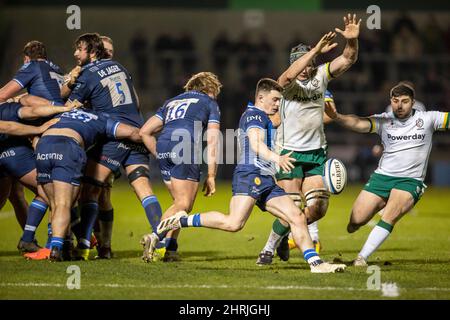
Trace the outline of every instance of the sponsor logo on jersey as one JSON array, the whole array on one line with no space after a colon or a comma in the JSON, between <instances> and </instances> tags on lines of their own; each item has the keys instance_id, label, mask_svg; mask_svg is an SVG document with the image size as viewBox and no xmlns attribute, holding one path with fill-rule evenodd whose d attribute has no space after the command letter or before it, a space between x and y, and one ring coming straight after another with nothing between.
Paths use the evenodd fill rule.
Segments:
<instances>
[{"instance_id":1,"label":"sponsor logo on jersey","mask_svg":"<svg viewBox=\"0 0 450 320\"><path fill-rule=\"evenodd\" d=\"M261 183L261 179L259 177L255 177L254 179L254 183L259 186Z\"/></svg>"},{"instance_id":2,"label":"sponsor logo on jersey","mask_svg":"<svg viewBox=\"0 0 450 320\"><path fill-rule=\"evenodd\" d=\"M322 99L323 99L323 93L316 93L318 94L314 94L312 97L297 95L296 93L292 98L292 100L295 100L299 102L305 102L316 101Z\"/></svg>"},{"instance_id":3,"label":"sponsor logo on jersey","mask_svg":"<svg viewBox=\"0 0 450 320\"><path fill-rule=\"evenodd\" d=\"M416 125L419 129L423 129L422 126L423 128L424 123L423 119L420 118L416 120Z\"/></svg>"},{"instance_id":4,"label":"sponsor logo on jersey","mask_svg":"<svg viewBox=\"0 0 450 320\"><path fill-rule=\"evenodd\" d=\"M11 157L15 156L16 154L14 150L7 150L3 152L0 155L0 159Z\"/></svg>"},{"instance_id":5,"label":"sponsor logo on jersey","mask_svg":"<svg viewBox=\"0 0 450 320\"><path fill-rule=\"evenodd\" d=\"M63 158L63 154L57 153L42 153L44 154L38 153L37 156L37 160L62 160Z\"/></svg>"},{"instance_id":6,"label":"sponsor logo on jersey","mask_svg":"<svg viewBox=\"0 0 450 320\"><path fill-rule=\"evenodd\" d=\"M424 140L426 134L419 134L415 133L417 134L411 135L396 136L389 134L387 135L388 139L390 139L394 141L401 141L406 140L404 141L411 140Z\"/></svg>"},{"instance_id":7,"label":"sponsor logo on jersey","mask_svg":"<svg viewBox=\"0 0 450 320\"><path fill-rule=\"evenodd\" d=\"M251 115L253 116L248 116L246 120L248 121L246 122L249 122L253 120L258 120L256 121L262 122L262 119L260 115Z\"/></svg>"},{"instance_id":8,"label":"sponsor logo on jersey","mask_svg":"<svg viewBox=\"0 0 450 320\"><path fill-rule=\"evenodd\" d=\"M313 86L317 88L319 85L319 80L315 78L311 80L311 82Z\"/></svg>"}]
</instances>

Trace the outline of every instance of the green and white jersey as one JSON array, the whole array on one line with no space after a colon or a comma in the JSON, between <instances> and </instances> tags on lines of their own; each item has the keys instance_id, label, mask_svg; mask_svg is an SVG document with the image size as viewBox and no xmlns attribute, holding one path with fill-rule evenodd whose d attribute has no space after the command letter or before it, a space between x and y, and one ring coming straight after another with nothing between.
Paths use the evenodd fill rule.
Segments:
<instances>
[{"instance_id":1,"label":"green and white jersey","mask_svg":"<svg viewBox=\"0 0 450 320\"><path fill-rule=\"evenodd\" d=\"M380 136L384 147L384 151L377 168L375 172L380 174L397 177L403 177L412 178L423 181L425 177L430 153L432 146L432 135L436 130L449 130L449 113L433 111L418 111L413 109L413 113L408 119L404 120L397 119L392 112L374 115L369 118L372 126L371 132L376 133Z\"/></svg>"},{"instance_id":2,"label":"green and white jersey","mask_svg":"<svg viewBox=\"0 0 450 320\"><path fill-rule=\"evenodd\" d=\"M329 81L331 77L329 70L329 63L320 65L317 69L316 73L312 78L302 81L297 79L284 88L280 105L280 114L281 124L278 128L277 133L276 144L278 148L300 151L308 151L326 147L326 139L324 131L323 118L325 93Z\"/></svg>"}]
</instances>

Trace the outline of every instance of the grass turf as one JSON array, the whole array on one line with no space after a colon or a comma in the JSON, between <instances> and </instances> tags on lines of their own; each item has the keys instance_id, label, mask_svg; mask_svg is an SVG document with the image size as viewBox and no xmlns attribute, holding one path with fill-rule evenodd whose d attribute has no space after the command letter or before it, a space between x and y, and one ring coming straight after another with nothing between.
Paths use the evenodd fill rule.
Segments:
<instances>
[{"instance_id":1,"label":"grass turf","mask_svg":"<svg viewBox=\"0 0 450 320\"><path fill-rule=\"evenodd\" d=\"M128 185L117 183L112 192L115 211L113 241L114 259L108 261L100 260L54 263L46 261L27 261L17 253L16 246L21 233L10 205L6 205L0 214L0 299L396 299L384 297L380 291L367 290L368 273L365 268L348 267L345 273L320 275L311 274L299 250L291 251L290 262L281 262L277 257L270 267L258 267L255 263L258 254L265 242L273 220L272 216L255 208L248 222L242 231L233 233L198 228L184 229L180 237L179 251L182 257L182 262L145 264L141 259L142 250L139 244L140 237L150 230L144 212ZM414 210L395 227L392 235L370 259L371 263L381 267L381 283L395 282L399 289L399 299L450 299L450 189L430 187ZM341 195L332 197L327 216L319 223L321 240L323 245L322 258L331 262L335 257L349 263L356 255L370 232L372 223L353 234L347 234L345 230L352 204L362 186L349 186ZM219 184L215 197L206 198L199 194L193 212L203 212L207 210L219 210L227 212L231 191L230 183ZM65 286L69 276L66 272L69 265L79 265L81 272L81 290L70 290ZM170 205L169 195L163 185L154 188L164 210ZM46 237L46 224L44 220L38 231L39 243L44 244ZM372 222L376 222L380 216L376 216Z\"/></svg>"}]
</instances>

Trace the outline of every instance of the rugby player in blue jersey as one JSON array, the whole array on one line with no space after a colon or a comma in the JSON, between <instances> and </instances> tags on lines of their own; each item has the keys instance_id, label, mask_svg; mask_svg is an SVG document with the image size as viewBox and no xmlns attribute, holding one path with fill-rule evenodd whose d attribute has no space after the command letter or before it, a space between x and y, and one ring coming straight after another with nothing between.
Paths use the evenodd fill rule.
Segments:
<instances>
[{"instance_id":1,"label":"rugby player in blue jersey","mask_svg":"<svg viewBox=\"0 0 450 320\"><path fill-rule=\"evenodd\" d=\"M53 121L47 123L39 127L29 126L20 126L20 122L32 120L39 118L49 117L61 112L69 111L73 106L69 104L67 107L41 106L24 106L19 103L0 103L0 121L3 125L0 129L0 185L5 186L7 177L15 179L32 191L37 195L37 189L35 163L34 151L29 140L25 137L16 137L17 133L6 129L18 127L32 131L24 131L21 135L28 133L32 136L42 133ZM19 241L18 248L21 252L36 252L39 248L35 242L35 230L44 216L47 209L47 202L43 199L36 197L31 203L28 209L27 220L21 240ZM0 203L4 203L4 199L0 199Z\"/></svg>"},{"instance_id":2,"label":"rugby player in blue jersey","mask_svg":"<svg viewBox=\"0 0 450 320\"><path fill-rule=\"evenodd\" d=\"M232 186L233 196L230 202L230 211L228 215L215 211L188 216L185 211L179 211L173 216L162 220L158 227L158 234L163 234L169 230L187 227L204 227L218 229L231 232L237 232L243 228L251 213L255 204L263 211L267 211L289 223L294 240L301 250L313 273L331 273L345 270L345 265L330 264L322 261L316 251L308 232L305 214L294 203L287 193L276 184L275 175L277 171L276 166L288 173L294 167L292 163L295 159L290 157L290 153L279 155L272 151L275 130L269 117L277 113L280 104L282 87L274 80L265 78L260 80L257 85L255 95L255 105L249 103L239 122L239 162L234 171Z\"/></svg>"},{"instance_id":3,"label":"rugby player in blue jersey","mask_svg":"<svg viewBox=\"0 0 450 320\"><path fill-rule=\"evenodd\" d=\"M24 46L23 53L23 65L14 76L13 79L0 89L0 102L12 102L13 97L17 96L25 88L28 94L22 95L20 103L28 105L38 105L36 104L48 105L48 100L57 106L63 104L59 91L60 84L62 80L62 76L61 69L52 62L48 60L47 51L45 45L41 42L33 40L29 42ZM28 204L24 197L23 186L17 181L13 180L11 181L4 181L0 189L6 189L1 192L6 192L6 190L11 188L9 199L14 208L17 217L22 227L37 228L31 221L27 221ZM48 99L40 102L39 97ZM15 98L14 101L19 103L19 99Z\"/></svg>"},{"instance_id":4,"label":"rugby player in blue jersey","mask_svg":"<svg viewBox=\"0 0 450 320\"><path fill-rule=\"evenodd\" d=\"M206 129L207 137L207 155L208 171L204 186L205 195L209 196L215 194L215 180L217 165L217 147L220 124L220 112L216 100L222 86L216 75L209 72L200 72L189 79L184 87L185 92L166 101L154 116L150 118L142 128L140 133L147 148L158 160L163 179L173 198L173 205L167 209L163 216L167 218L179 211L190 212L195 200L201 175L200 168L202 161L202 139ZM154 233L145 235L141 241L144 246L144 252L143 257L144 261L149 262L153 260L154 247L158 241L155 228ZM176 240L178 232L166 236L165 243L166 249L163 261L179 260L176 252L178 245ZM157 140L155 136L157 132L161 132Z\"/></svg>"},{"instance_id":5,"label":"rugby player in blue jersey","mask_svg":"<svg viewBox=\"0 0 450 320\"><path fill-rule=\"evenodd\" d=\"M61 114L60 121L53 125L43 134L36 147L37 180L49 200L52 211L52 232L50 260L59 261L72 258L68 255L63 258L63 249L64 239L69 229L70 221L70 211L79 194L82 175L87 161L87 157L85 151L94 146L97 141L106 136L115 139L130 139L135 142L141 142L138 128L120 122L99 112L89 111L85 109L78 109Z\"/></svg>"},{"instance_id":6,"label":"rugby player in blue jersey","mask_svg":"<svg viewBox=\"0 0 450 320\"><path fill-rule=\"evenodd\" d=\"M85 178L80 198L82 236L78 244L78 257L86 260L89 254L90 240L93 225L98 214L98 201L100 193L111 173L124 167L130 183L143 206L151 226L155 229L161 218L161 208L157 199L152 190L149 178L149 164L148 152L142 144L116 141L115 139L107 139L104 144L99 144L90 152L85 174ZM140 128L144 122L138 106L138 100L131 77L127 70L117 62L110 59L105 59L105 49L100 36L94 32L80 36L75 43L75 57L81 67L80 74L76 81L68 101L77 100L81 102L87 101L94 111L103 112L113 119Z\"/></svg>"},{"instance_id":7,"label":"rugby player in blue jersey","mask_svg":"<svg viewBox=\"0 0 450 320\"><path fill-rule=\"evenodd\" d=\"M99 198L98 203L99 213L94 225L94 235L91 239L90 248L97 247L97 254L96 258L101 259L111 259L113 254L111 247L112 232L114 215L114 209L111 200L111 189L115 178L120 176L120 171L112 172L103 186ZM63 98L68 98L70 95L81 72L81 66L77 64L65 78L65 82L61 89L61 94ZM113 40L107 36L100 36L104 46L104 52L103 59L112 59L114 55L114 51ZM71 224L74 232L78 234L80 225L78 225L80 220L78 214L78 208L74 208Z\"/></svg>"}]
</instances>

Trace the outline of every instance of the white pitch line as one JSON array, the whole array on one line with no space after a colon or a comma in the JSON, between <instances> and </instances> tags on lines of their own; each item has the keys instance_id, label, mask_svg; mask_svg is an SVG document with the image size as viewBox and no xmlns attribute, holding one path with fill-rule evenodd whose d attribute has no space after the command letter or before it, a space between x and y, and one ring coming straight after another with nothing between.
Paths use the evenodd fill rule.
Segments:
<instances>
[{"instance_id":1,"label":"white pitch line","mask_svg":"<svg viewBox=\"0 0 450 320\"><path fill-rule=\"evenodd\" d=\"M89 284L85 285L81 284L82 287L95 287L118 288L136 288L159 289L247 289L270 290L302 290L325 291L370 291L364 288L344 287L324 287L302 286L241 286L219 285L144 285L122 284ZM0 287L65 287L66 285L58 283L37 283L29 282L27 283L0 283ZM425 288L400 288L401 291L439 291L450 292L450 288L427 287Z\"/></svg>"}]
</instances>

